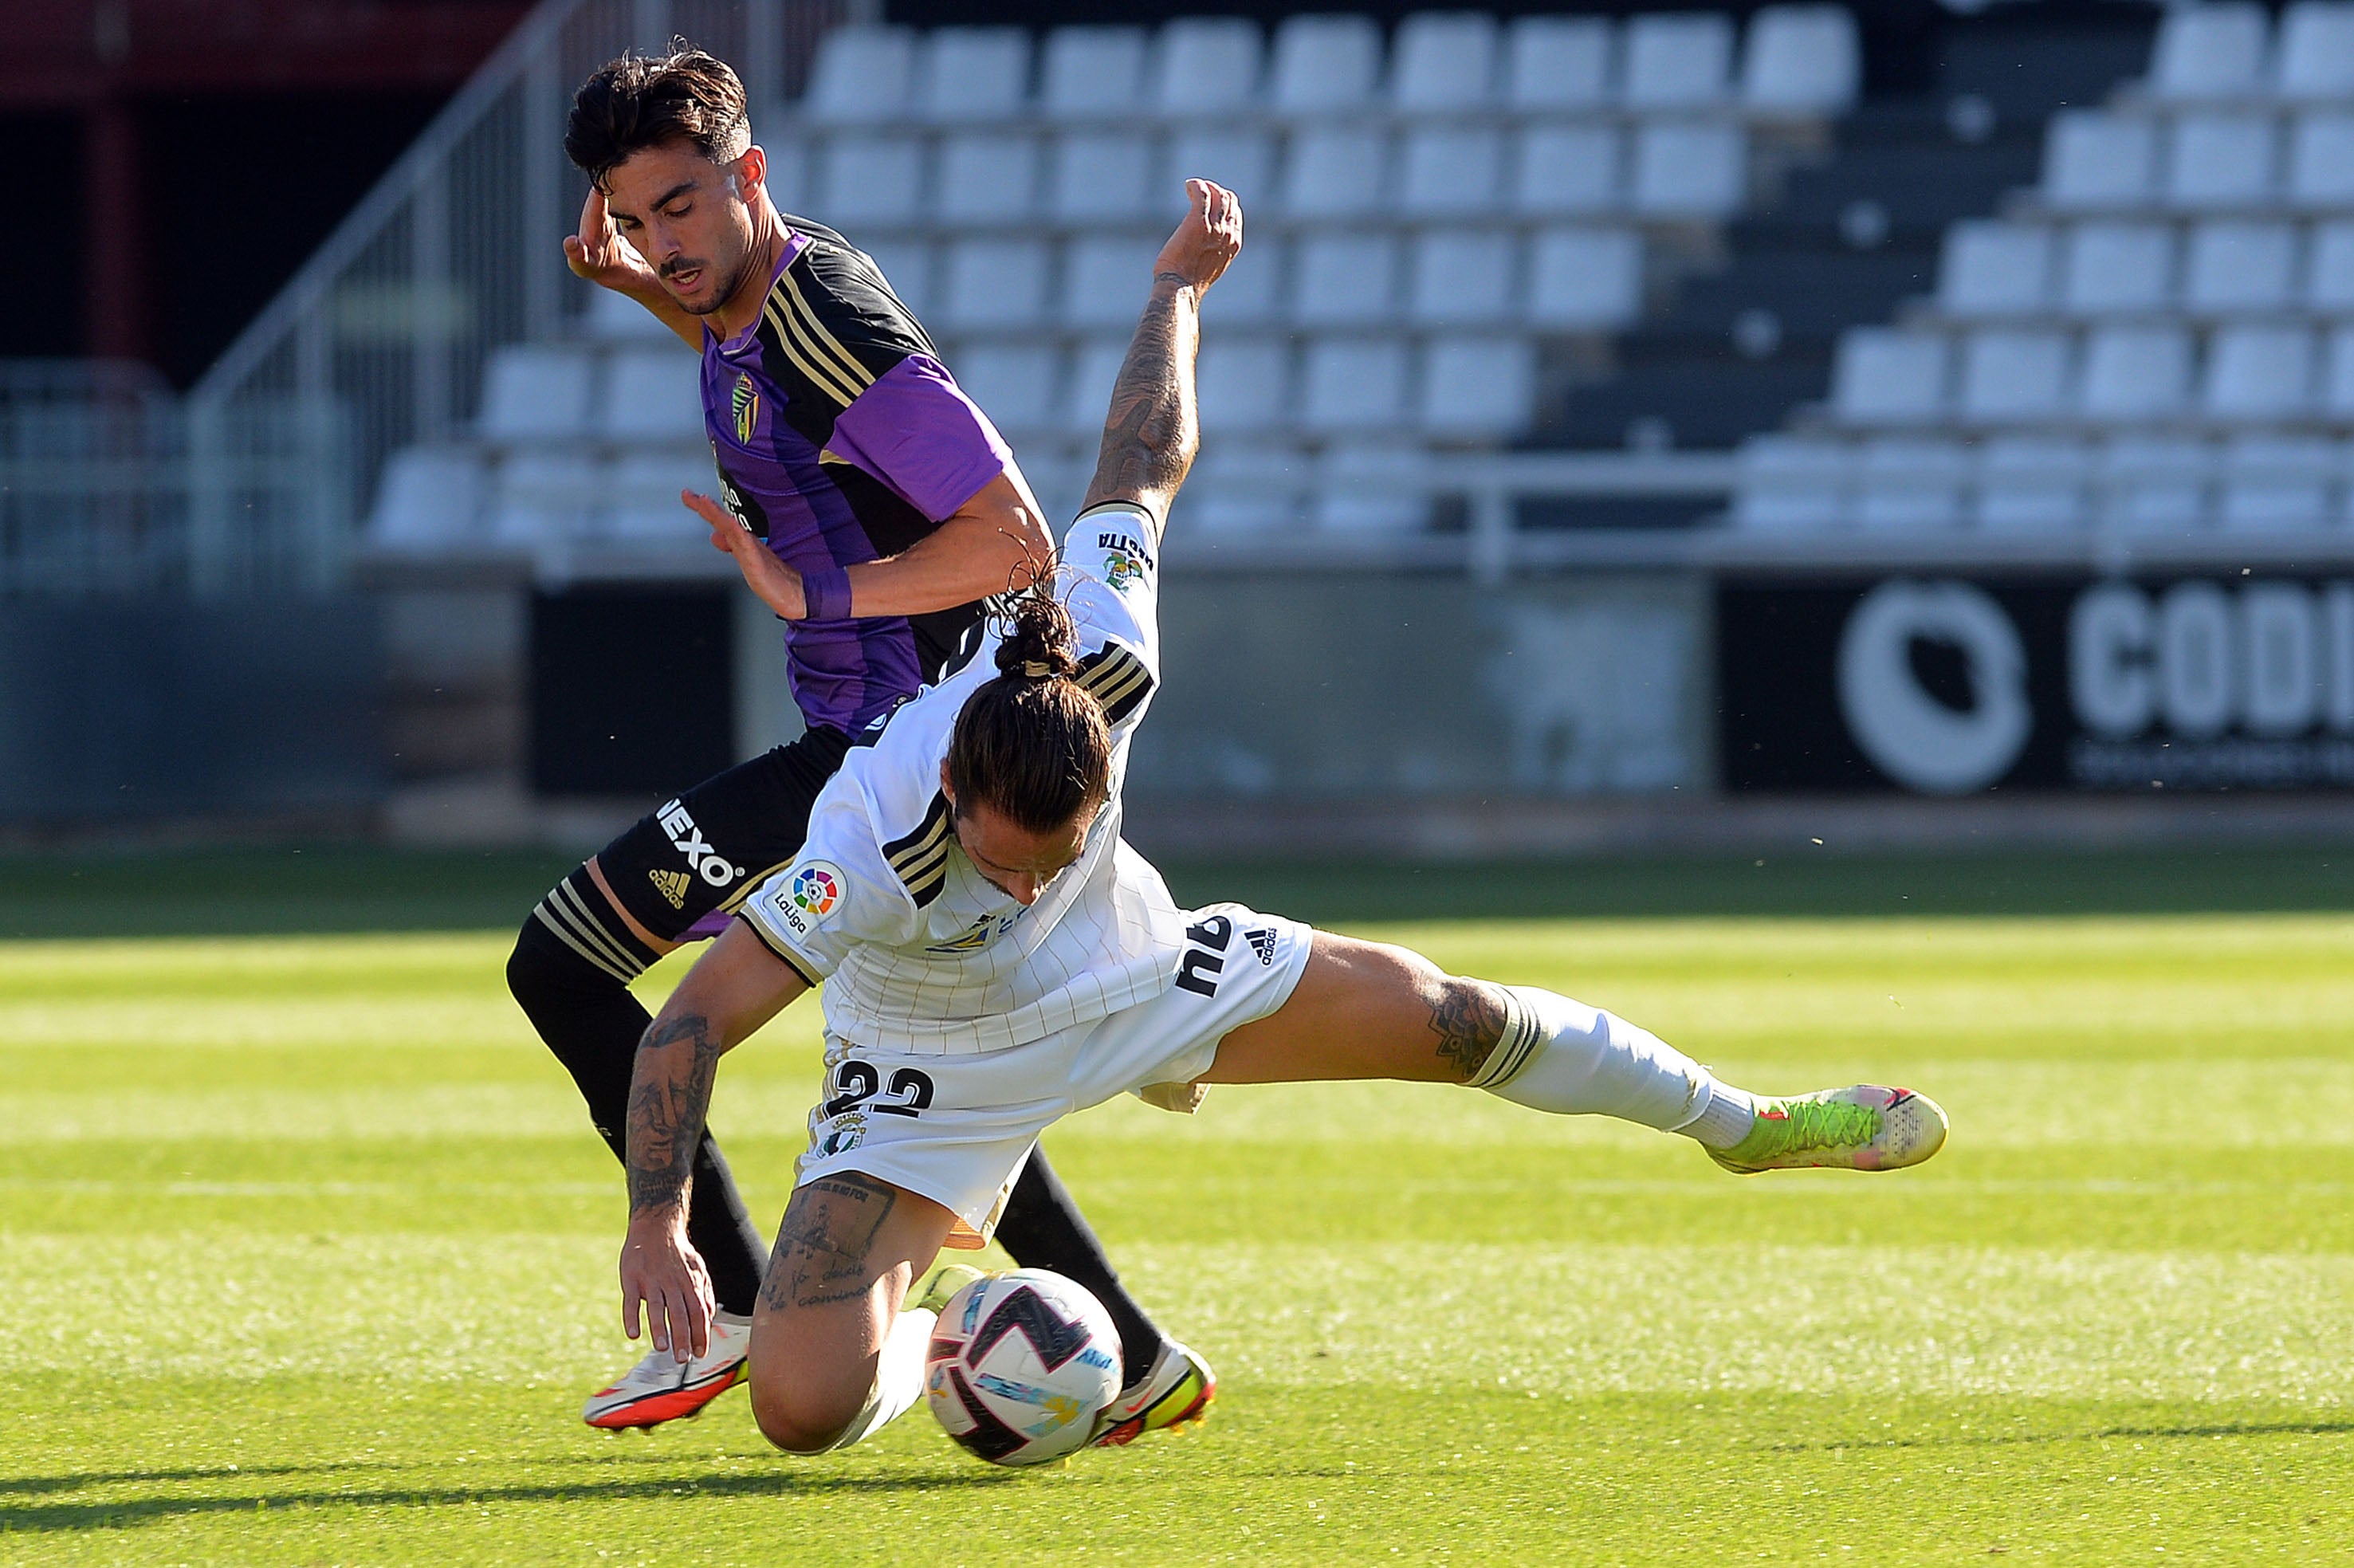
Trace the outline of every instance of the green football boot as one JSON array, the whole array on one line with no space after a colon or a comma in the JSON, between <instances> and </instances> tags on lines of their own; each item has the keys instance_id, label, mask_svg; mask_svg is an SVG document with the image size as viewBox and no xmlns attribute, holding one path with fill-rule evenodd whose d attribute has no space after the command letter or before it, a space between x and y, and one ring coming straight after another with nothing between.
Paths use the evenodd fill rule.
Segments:
<instances>
[{"instance_id":1,"label":"green football boot","mask_svg":"<svg viewBox=\"0 0 2354 1568\"><path fill-rule=\"evenodd\" d=\"M1886 1171L1918 1165L1935 1155L1944 1143L1949 1127L1945 1112L1933 1101L1907 1088L1863 1085L1798 1097L1757 1098L1755 1122L1745 1139L1730 1149L1706 1150L1723 1168L1744 1175L1774 1169L1822 1168Z\"/></svg>"}]
</instances>

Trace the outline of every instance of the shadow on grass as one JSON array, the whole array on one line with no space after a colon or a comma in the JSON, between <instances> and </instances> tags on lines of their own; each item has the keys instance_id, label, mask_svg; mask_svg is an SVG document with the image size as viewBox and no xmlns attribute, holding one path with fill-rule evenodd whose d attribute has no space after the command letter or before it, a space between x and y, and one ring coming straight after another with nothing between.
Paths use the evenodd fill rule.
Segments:
<instances>
[{"instance_id":1,"label":"shadow on grass","mask_svg":"<svg viewBox=\"0 0 2354 1568\"><path fill-rule=\"evenodd\" d=\"M2354 1435L2354 1420L2312 1421L2284 1420L2209 1424L2200 1425L2111 1426L2086 1429L2005 1434L1994 1433L1843 1440L1836 1438L1759 1446L1764 1452L1803 1453L1918 1448L1964 1448L2046 1445L2116 1438L2188 1439L2241 1436Z\"/></svg>"}]
</instances>

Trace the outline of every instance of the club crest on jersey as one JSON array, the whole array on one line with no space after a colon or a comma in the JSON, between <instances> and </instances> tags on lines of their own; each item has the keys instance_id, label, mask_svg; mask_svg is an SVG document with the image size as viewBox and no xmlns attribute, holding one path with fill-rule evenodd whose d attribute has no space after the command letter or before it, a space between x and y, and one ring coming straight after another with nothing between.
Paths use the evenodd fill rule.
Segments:
<instances>
[{"instance_id":1,"label":"club crest on jersey","mask_svg":"<svg viewBox=\"0 0 2354 1568\"><path fill-rule=\"evenodd\" d=\"M690 869L713 886L726 888L741 874L737 867L715 851L703 836L690 812L676 799L665 803L657 814L657 820L673 845L684 855Z\"/></svg>"},{"instance_id":2,"label":"club crest on jersey","mask_svg":"<svg viewBox=\"0 0 2354 1568\"><path fill-rule=\"evenodd\" d=\"M1020 918L1019 913L982 916L966 931L949 940L929 946L925 949L928 953L938 955L954 955L978 951L1014 925Z\"/></svg>"},{"instance_id":3,"label":"club crest on jersey","mask_svg":"<svg viewBox=\"0 0 2354 1568\"><path fill-rule=\"evenodd\" d=\"M1124 593L1143 581L1151 558L1140 543L1120 533L1106 532L1098 535L1097 546L1105 552L1105 581L1114 590Z\"/></svg>"},{"instance_id":4,"label":"club crest on jersey","mask_svg":"<svg viewBox=\"0 0 2354 1568\"><path fill-rule=\"evenodd\" d=\"M843 874L829 863L820 861L809 863L796 872L791 880L790 895L792 904L815 920L822 920L836 907L842 896Z\"/></svg>"},{"instance_id":5,"label":"club crest on jersey","mask_svg":"<svg viewBox=\"0 0 2354 1568\"><path fill-rule=\"evenodd\" d=\"M735 432L739 442L749 445L757 428L760 404L759 394L748 373L739 372L731 392L730 403Z\"/></svg>"}]
</instances>

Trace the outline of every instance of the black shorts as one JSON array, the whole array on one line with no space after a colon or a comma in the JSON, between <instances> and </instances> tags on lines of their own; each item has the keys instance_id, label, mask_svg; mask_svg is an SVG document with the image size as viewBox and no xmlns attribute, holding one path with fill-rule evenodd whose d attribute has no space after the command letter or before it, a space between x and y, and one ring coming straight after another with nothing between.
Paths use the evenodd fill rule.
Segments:
<instances>
[{"instance_id":1,"label":"black shorts","mask_svg":"<svg viewBox=\"0 0 2354 1568\"><path fill-rule=\"evenodd\" d=\"M709 934L766 878L790 863L801 851L813 801L845 758L851 741L839 729L819 727L783 746L706 780L651 812L598 853L597 860L605 881L625 911L653 935L669 942Z\"/></svg>"}]
</instances>

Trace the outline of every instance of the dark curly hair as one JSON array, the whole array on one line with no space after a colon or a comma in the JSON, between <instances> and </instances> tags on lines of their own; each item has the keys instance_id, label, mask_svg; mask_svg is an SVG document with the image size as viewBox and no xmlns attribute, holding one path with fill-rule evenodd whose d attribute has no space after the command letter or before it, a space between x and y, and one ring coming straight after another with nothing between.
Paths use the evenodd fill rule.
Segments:
<instances>
[{"instance_id":1,"label":"dark curly hair","mask_svg":"<svg viewBox=\"0 0 2354 1568\"><path fill-rule=\"evenodd\" d=\"M982 803L1024 831L1044 833L1059 830L1108 796L1112 747L1109 727L1101 705L1075 679L1079 671L1076 628L1066 608L1043 584L1019 594L1004 615L1006 626L994 660L1001 673L972 693L958 717L946 759L949 783L960 807Z\"/></svg>"},{"instance_id":2,"label":"dark curly hair","mask_svg":"<svg viewBox=\"0 0 2354 1568\"><path fill-rule=\"evenodd\" d=\"M600 67L576 92L565 138L566 154L602 190L613 170L638 151L681 140L715 163L727 163L740 156L751 143L744 85L730 67L713 56L673 38L670 55L656 58L627 53Z\"/></svg>"}]
</instances>

